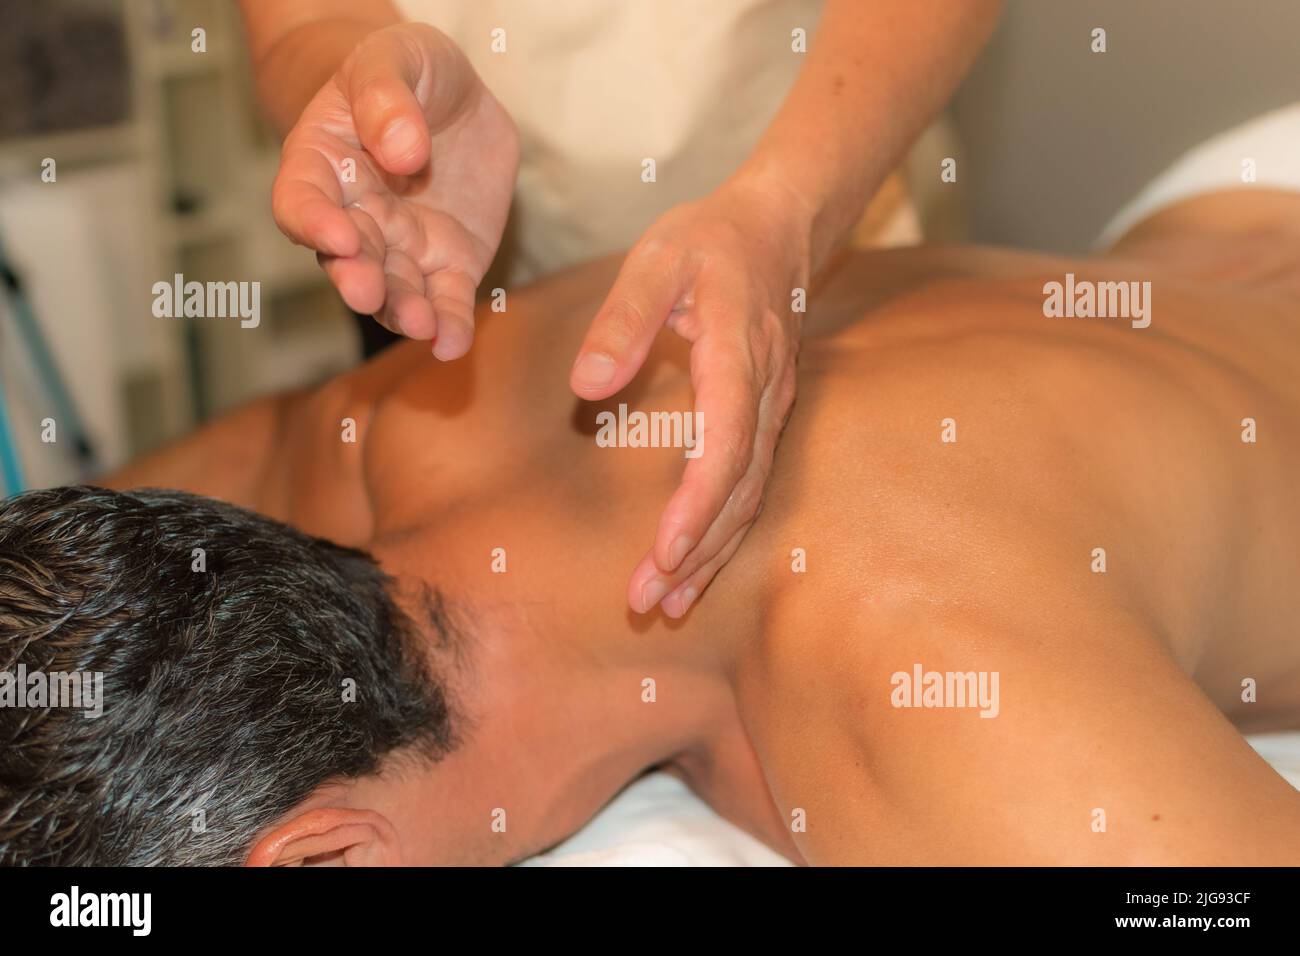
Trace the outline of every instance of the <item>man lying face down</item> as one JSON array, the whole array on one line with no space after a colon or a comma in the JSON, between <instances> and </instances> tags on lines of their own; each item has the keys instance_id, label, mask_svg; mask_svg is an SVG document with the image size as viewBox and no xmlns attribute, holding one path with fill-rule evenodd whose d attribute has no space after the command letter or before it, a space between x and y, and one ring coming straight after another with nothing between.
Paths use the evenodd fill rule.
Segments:
<instances>
[{"instance_id":1,"label":"man lying face down","mask_svg":"<svg viewBox=\"0 0 1300 956\"><path fill-rule=\"evenodd\" d=\"M455 743L446 695L419 658L424 631L393 602L387 577L364 552L337 546L218 500L175 491L143 491L128 495L97 488L59 488L25 494L0 505L0 658L25 662L28 674L101 674L106 679L108 702L99 718L68 709L1 708L0 841L3 862L146 865L168 863L242 863L252 835L327 780L366 776L386 765L437 759ZM432 591L420 624L434 635L447 626Z\"/></svg>"},{"instance_id":2,"label":"man lying face down","mask_svg":"<svg viewBox=\"0 0 1300 956\"><path fill-rule=\"evenodd\" d=\"M703 595L692 567L654 579L629 612L621 586L683 465L683 449L608 447L594 439L600 406L572 406L567 363L615 263L595 263L513 294L508 317L485 315L470 358L434 370L421 346L400 347L312 392L255 403L94 487L31 492L0 504L0 665L6 672L103 674L103 715L60 706L0 707L0 862L12 864L508 864L562 841L647 767L672 769L720 813L798 863L1300 863L1300 797L1249 748L1238 731L1300 726L1295 473L1300 473L1299 196L1258 191L1190 199L1143 222L1104 257L1073 261L983 249L921 249L850 256L812 302L800 366L799 402L782 442L762 513ZM1116 316L1046 314L1045 287L1069 283L1150 282L1145 326ZM638 380L620 397L634 411L691 409L685 347L665 334ZM758 501L728 503L753 520Z\"/></svg>"}]
</instances>

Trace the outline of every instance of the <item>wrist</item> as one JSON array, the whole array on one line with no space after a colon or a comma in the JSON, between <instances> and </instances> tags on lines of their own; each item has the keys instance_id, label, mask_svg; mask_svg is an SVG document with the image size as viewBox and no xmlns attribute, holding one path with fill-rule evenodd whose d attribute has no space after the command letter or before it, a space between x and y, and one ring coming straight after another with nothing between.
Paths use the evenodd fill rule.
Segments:
<instances>
[{"instance_id":1,"label":"wrist","mask_svg":"<svg viewBox=\"0 0 1300 956\"><path fill-rule=\"evenodd\" d=\"M815 275L829 261L864 213L871 196L890 170L881 154L853 149L833 138L814 149L802 141L794 143L788 135L768 135L741 169L743 177L767 182L797 199L803 208L808 242L810 272Z\"/></svg>"},{"instance_id":2,"label":"wrist","mask_svg":"<svg viewBox=\"0 0 1300 956\"><path fill-rule=\"evenodd\" d=\"M754 223L755 234L751 238L770 251L778 261L773 264L783 278L792 277L797 286L806 287L815 268L813 240L818 211L808 198L775 170L747 165L736 172L719 191L730 196L746 210L747 218Z\"/></svg>"}]
</instances>

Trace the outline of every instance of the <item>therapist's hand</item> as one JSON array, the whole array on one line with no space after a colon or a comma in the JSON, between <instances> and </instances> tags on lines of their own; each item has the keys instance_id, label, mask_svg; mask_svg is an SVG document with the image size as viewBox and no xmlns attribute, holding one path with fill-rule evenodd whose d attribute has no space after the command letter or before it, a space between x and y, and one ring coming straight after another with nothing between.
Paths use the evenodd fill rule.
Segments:
<instances>
[{"instance_id":1,"label":"therapist's hand","mask_svg":"<svg viewBox=\"0 0 1300 956\"><path fill-rule=\"evenodd\" d=\"M447 361L464 355L472 343L474 294L500 243L515 182L519 156L517 132L509 116L483 84L462 52L443 33L427 25L403 23L368 34L305 108L284 143L271 203L277 224L293 241L316 250L321 264L349 307L412 339L433 340L433 355Z\"/></svg>"},{"instance_id":2,"label":"therapist's hand","mask_svg":"<svg viewBox=\"0 0 1300 956\"><path fill-rule=\"evenodd\" d=\"M627 598L634 611L646 612L659 603L670 617L681 617L735 551L759 512L776 445L795 397L795 367L802 315L792 310L793 289L807 287L809 214L797 197L774 180L735 179L701 201L672 209L654 224L630 251L613 287L594 320L571 372L571 387L580 398L599 401L620 391L640 369L660 329L666 326L691 344L691 376L703 437L701 454L686 463L682 481L662 515L653 546L633 571Z\"/></svg>"}]
</instances>

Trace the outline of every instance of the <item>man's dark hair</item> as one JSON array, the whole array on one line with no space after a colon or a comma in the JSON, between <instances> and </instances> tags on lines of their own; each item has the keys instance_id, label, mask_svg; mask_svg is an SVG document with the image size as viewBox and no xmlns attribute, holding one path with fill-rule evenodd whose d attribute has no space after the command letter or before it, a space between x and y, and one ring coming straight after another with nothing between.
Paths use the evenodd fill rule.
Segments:
<instances>
[{"instance_id":1,"label":"man's dark hair","mask_svg":"<svg viewBox=\"0 0 1300 956\"><path fill-rule=\"evenodd\" d=\"M447 696L422 661L413 623L393 601L391 580L367 553L311 537L276 521L216 500L174 491L147 490L122 493L83 486L30 492L0 502L0 672L103 672L103 714L95 720L76 707L0 707L0 865L236 865L243 862L256 835L327 781L370 775L398 748L418 759L437 760L454 746Z\"/></svg>"}]
</instances>

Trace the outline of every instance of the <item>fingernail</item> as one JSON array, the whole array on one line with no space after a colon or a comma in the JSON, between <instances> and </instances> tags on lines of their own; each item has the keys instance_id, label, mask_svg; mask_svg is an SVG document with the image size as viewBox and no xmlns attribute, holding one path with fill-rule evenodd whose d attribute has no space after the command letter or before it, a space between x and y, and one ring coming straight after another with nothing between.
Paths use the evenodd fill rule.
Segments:
<instances>
[{"instance_id":1,"label":"fingernail","mask_svg":"<svg viewBox=\"0 0 1300 956\"><path fill-rule=\"evenodd\" d=\"M595 388L602 387L608 384L613 380L616 369L614 360L608 355L598 352L589 352L579 358L574 367L573 374L574 379L583 386Z\"/></svg>"},{"instance_id":2,"label":"fingernail","mask_svg":"<svg viewBox=\"0 0 1300 956\"><path fill-rule=\"evenodd\" d=\"M642 609L643 613L650 611L668 593L668 583L659 578L655 578L642 585L641 593Z\"/></svg>"},{"instance_id":3,"label":"fingernail","mask_svg":"<svg viewBox=\"0 0 1300 956\"><path fill-rule=\"evenodd\" d=\"M669 555L669 566L663 570L674 571L681 563L684 558L690 551L693 545L692 539L685 535L681 535L675 539L670 548Z\"/></svg>"},{"instance_id":4,"label":"fingernail","mask_svg":"<svg viewBox=\"0 0 1300 956\"><path fill-rule=\"evenodd\" d=\"M392 163L398 162L410 156L420 144L420 132L412 122L404 118L398 118L387 127L381 137L380 147L385 162Z\"/></svg>"},{"instance_id":5,"label":"fingernail","mask_svg":"<svg viewBox=\"0 0 1300 956\"><path fill-rule=\"evenodd\" d=\"M697 596L697 592L695 588L691 587L687 587L683 592L681 596L682 608L682 613L685 614Z\"/></svg>"}]
</instances>

